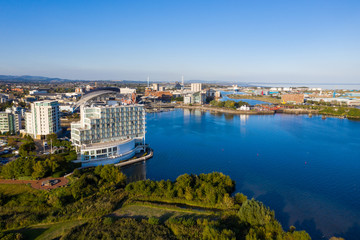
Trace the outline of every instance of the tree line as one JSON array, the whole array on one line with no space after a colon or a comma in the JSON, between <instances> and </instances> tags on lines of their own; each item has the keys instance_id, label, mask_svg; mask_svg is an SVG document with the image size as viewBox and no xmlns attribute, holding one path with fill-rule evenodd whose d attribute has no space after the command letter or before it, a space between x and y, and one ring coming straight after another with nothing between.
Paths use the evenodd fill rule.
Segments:
<instances>
[{"instance_id":1,"label":"tree line","mask_svg":"<svg viewBox=\"0 0 360 240\"><path fill-rule=\"evenodd\" d=\"M220 101L212 100L210 103L211 106L218 107L234 109L236 109L240 107L246 105L244 106L249 106L249 103L242 101L237 102L229 100L224 101Z\"/></svg>"},{"instance_id":2,"label":"tree line","mask_svg":"<svg viewBox=\"0 0 360 240\"><path fill-rule=\"evenodd\" d=\"M230 177L218 172L196 175L183 174L174 181L140 181L126 184L126 177L119 168L112 165L106 165L88 169L75 170L71 177L69 186L48 191L35 190L23 185L24 191L11 194L9 190L5 191L0 186L0 238L9 239L18 239L22 238L21 231L8 231L16 228L29 226L34 224L67 221L73 219L89 219L84 224L72 228L62 233L61 239L202 239L217 239L276 240L310 240L309 235L303 231L297 231L293 228L284 232L273 211L254 199L248 199L242 194L236 194L232 196L236 184ZM151 199L155 199L159 202L169 203L169 201L186 203L200 208L204 206L201 202L206 202L205 206L219 209L211 215L203 214L187 214L180 216L171 216L166 219L162 219L155 217L136 218L128 217L116 218L109 215L116 209L124 205L138 201L146 199L151 205Z\"/></svg>"},{"instance_id":3,"label":"tree line","mask_svg":"<svg viewBox=\"0 0 360 240\"><path fill-rule=\"evenodd\" d=\"M25 136L22 143L19 148L19 157L12 161L1 167L0 173L3 178L8 179L15 179L23 177L28 177L34 179L36 179L50 176L55 174L57 178L61 176L68 172L72 172L78 165L73 163L72 161L77 159L77 154L72 148L71 143L67 141L62 141L58 140L55 133L55 136L53 135L48 136L48 141L52 141L53 146L62 147L64 148L64 152L59 154L52 154L40 156L37 156L35 151L36 147L34 140L29 136ZM13 139L8 144L15 144Z\"/></svg>"}]
</instances>

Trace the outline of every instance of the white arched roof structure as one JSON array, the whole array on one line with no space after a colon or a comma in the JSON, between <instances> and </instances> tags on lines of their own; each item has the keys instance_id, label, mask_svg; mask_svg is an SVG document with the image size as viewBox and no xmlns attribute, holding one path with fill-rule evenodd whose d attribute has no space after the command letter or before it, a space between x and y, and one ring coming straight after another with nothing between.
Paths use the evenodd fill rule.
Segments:
<instances>
[{"instance_id":1,"label":"white arched roof structure","mask_svg":"<svg viewBox=\"0 0 360 240\"><path fill-rule=\"evenodd\" d=\"M116 93L120 92L121 91L117 88L106 88L102 89L94 90L82 96L82 97L75 105L75 109L86 103L88 101L96 97L107 94Z\"/></svg>"}]
</instances>

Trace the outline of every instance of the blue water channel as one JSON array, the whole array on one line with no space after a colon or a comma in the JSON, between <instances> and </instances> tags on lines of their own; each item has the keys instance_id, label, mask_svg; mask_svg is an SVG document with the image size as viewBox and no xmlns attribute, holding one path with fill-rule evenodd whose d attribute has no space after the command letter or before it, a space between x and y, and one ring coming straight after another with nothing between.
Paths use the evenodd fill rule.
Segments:
<instances>
[{"instance_id":1,"label":"blue water channel","mask_svg":"<svg viewBox=\"0 0 360 240\"><path fill-rule=\"evenodd\" d=\"M154 150L154 157L144 164L131 167L126 172L140 173L148 179L158 180L165 179L175 180L177 176L186 173L198 174L219 171L230 176L236 183L236 192L242 192L250 198L254 197L272 208L286 231L292 224L299 230L305 230L310 233L313 239L326 239L331 235L341 236L348 240L360 238L360 122L346 119L328 118L324 120L319 116L277 114L273 115L235 115L203 112L196 110L177 109L169 112L147 114L147 130L146 141Z\"/></svg>"}]
</instances>

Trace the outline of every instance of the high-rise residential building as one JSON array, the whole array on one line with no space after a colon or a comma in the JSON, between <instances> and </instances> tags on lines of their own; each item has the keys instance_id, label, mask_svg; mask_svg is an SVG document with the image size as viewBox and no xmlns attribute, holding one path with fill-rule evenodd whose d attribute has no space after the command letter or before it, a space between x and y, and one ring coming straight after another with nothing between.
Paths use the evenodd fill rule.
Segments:
<instances>
[{"instance_id":1,"label":"high-rise residential building","mask_svg":"<svg viewBox=\"0 0 360 240\"><path fill-rule=\"evenodd\" d=\"M198 92L202 91L202 83L191 83L191 91L194 92Z\"/></svg>"},{"instance_id":2,"label":"high-rise residential building","mask_svg":"<svg viewBox=\"0 0 360 240\"><path fill-rule=\"evenodd\" d=\"M153 85L152 89L156 91L159 91L160 89L159 84L157 83L153 83Z\"/></svg>"},{"instance_id":3,"label":"high-rise residential building","mask_svg":"<svg viewBox=\"0 0 360 240\"><path fill-rule=\"evenodd\" d=\"M9 132L11 134L15 134L19 132L21 128L21 114L17 112L12 111L11 109L8 109L4 112L0 112L0 131L1 133L5 133Z\"/></svg>"},{"instance_id":4,"label":"high-rise residential building","mask_svg":"<svg viewBox=\"0 0 360 240\"><path fill-rule=\"evenodd\" d=\"M26 133L34 138L39 139L43 139L49 134L53 133L57 133L61 130L60 125L60 120L59 105L57 101L44 100L46 101L38 101L31 104L31 112L26 112L25 117Z\"/></svg>"},{"instance_id":5,"label":"high-rise residential building","mask_svg":"<svg viewBox=\"0 0 360 240\"><path fill-rule=\"evenodd\" d=\"M145 132L145 111L143 105L134 104L132 105L102 105L80 106L80 122L71 124L71 140L75 146L78 153L80 153L82 166L92 166L117 163L121 160L131 159L137 152L144 150Z\"/></svg>"}]
</instances>

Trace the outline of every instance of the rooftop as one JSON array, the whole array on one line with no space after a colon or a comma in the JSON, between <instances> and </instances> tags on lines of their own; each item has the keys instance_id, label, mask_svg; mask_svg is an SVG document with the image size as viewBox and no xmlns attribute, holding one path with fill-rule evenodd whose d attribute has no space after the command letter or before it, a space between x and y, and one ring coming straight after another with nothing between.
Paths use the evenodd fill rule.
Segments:
<instances>
[{"instance_id":1,"label":"rooftop","mask_svg":"<svg viewBox=\"0 0 360 240\"><path fill-rule=\"evenodd\" d=\"M133 140L134 139L127 139L125 140L119 140L104 142L88 144L84 144L81 146L85 146L81 149L84 150L95 150L95 149L111 147L115 145L123 144L129 142Z\"/></svg>"}]
</instances>

